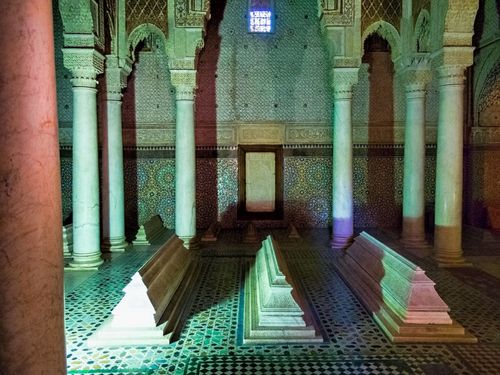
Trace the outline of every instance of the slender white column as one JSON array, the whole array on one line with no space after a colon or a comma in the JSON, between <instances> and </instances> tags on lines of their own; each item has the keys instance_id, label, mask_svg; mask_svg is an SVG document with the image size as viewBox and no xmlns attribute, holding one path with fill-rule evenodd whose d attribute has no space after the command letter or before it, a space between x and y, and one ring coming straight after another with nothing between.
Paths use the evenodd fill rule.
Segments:
<instances>
[{"instance_id":1,"label":"slender white column","mask_svg":"<svg viewBox=\"0 0 500 375\"><path fill-rule=\"evenodd\" d=\"M104 219L103 227L104 235L103 247L107 250L113 252L123 252L128 244L125 240L124 195L123 147L122 136L122 96L121 91L125 84L125 78L131 70L126 68L122 73L122 69L118 65L118 58L109 54L106 61L106 84L107 94L106 109L107 121L106 128L104 132L103 167L103 201L105 206L103 211Z\"/></svg>"},{"instance_id":2,"label":"slender white column","mask_svg":"<svg viewBox=\"0 0 500 375\"><path fill-rule=\"evenodd\" d=\"M428 70L417 73L424 73L426 76L416 78L414 77L409 78L409 82L406 87L406 119L404 153L403 205L402 239L407 247L425 248L427 245L425 241L425 203L424 190L425 168L425 104L426 86L428 79ZM417 72L410 72L414 74Z\"/></svg>"},{"instance_id":3,"label":"slender white column","mask_svg":"<svg viewBox=\"0 0 500 375\"><path fill-rule=\"evenodd\" d=\"M121 94L114 94L108 93L107 102L107 122L106 157L103 161L107 163L108 180L108 184L104 193L107 193L107 202L108 220L107 227L108 233L105 233L104 240L104 247L110 251L115 252L123 251L127 245L125 238L124 211L123 149L122 138L121 109L122 103L121 98Z\"/></svg>"},{"instance_id":4,"label":"slender white column","mask_svg":"<svg viewBox=\"0 0 500 375\"><path fill-rule=\"evenodd\" d=\"M194 108L194 103L195 71L180 72L172 71L172 82L176 88L176 131L175 164L176 177L175 182L175 234L184 241L184 246L192 249L195 245L196 227L196 214L195 151Z\"/></svg>"},{"instance_id":5,"label":"slender white column","mask_svg":"<svg viewBox=\"0 0 500 375\"><path fill-rule=\"evenodd\" d=\"M358 68L342 68L340 69L334 69L333 76L334 105L333 122L333 163L332 230L332 236L331 247L334 249L342 249L347 247L351 244L353 236L353 172L352 123L351 119L352 103L352 87L357 81Z\"/></svg>"},{"instance_id":6,"label":"slender white column","mask_svg":"<svg viewBox=\"0 0 500 375\"><path fill-rule=\"evenodd\" d=\"M77 268L90 268L98 266L102 263L100 246L99 195L98 141L97 130L96 95L96 87L95 72L89 70L77 70L73 72L74 77L72 81L73 87L73 153L72 157L73 167L72 173L73 211L73 258L69 266Z\"/></svg>"},{"instance_id":7,"label":"slender white column","mask_svg":"<svg viewBox=\"0 0 500 375\"><path fill-rule=\"evenodd\" d=\"M464 66L442 66L439 70L439 109L437 147L435 214L435 227L434 242L435 256L440 266L463 266L465 262L462 254L461 239L462 220L463 154L463 112Z\"/></svg>"}]
</instances>

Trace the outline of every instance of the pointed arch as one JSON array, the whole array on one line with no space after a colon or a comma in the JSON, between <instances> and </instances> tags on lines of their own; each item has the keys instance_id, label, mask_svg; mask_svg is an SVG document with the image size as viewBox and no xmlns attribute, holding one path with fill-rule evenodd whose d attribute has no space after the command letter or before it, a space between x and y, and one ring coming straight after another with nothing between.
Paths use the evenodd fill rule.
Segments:
<instances>
[{"instance_id":1,"label":"pointed arch","mask_svg":"<svg viewBox=\"0 0 500 375\"><path fill-rule=\"evenodd\" d=\"M132 59L134 58L133 53L139 43L149 37L153 37L153 46L162 53L166 55L166 50L167 40L162 30L153 24L149 23L145 23L138 26L132 31L128 37L127 44L128 44Z\"/></svg>"},{"instance_id":2,"label":"pointed arch","mask_svg":"<svg viewBox=\"0 0 500 375\"><path fill-rule=\"evenodd\" d=\"M399 34L396 28L388 22L380 20L373 23L366 28L362 35L361 46L362 50L360 55L364 55L364 43L367 38L372 34L377 34L386 40L389 44L391 48L391 58L393 62L399 59L401 55L401 39Z\"/></svg>"}]
</instances>

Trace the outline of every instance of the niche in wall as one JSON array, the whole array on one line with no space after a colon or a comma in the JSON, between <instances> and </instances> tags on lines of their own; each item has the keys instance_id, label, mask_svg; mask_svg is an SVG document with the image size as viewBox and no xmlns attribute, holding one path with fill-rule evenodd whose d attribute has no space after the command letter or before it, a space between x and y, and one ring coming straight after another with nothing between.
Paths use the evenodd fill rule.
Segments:
<instances>
[{"instance_id":1,"label":"niche in wall","mask_svg":"<svg viewBox=\"0 0 500 375\"><path fill-rule=\"evenodd\" d=\"M239 177L239 185L238 220L279 220L283 219L283 154L281 146L269 145L258 145L240 146L238 151Z\"/></svg>"}]
</instances>

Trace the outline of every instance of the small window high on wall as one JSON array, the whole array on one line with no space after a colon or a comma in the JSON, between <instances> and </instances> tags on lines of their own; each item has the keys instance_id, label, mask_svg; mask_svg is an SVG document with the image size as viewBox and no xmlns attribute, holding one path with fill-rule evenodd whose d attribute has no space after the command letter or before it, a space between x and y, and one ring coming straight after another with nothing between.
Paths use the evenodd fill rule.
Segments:
<instances>
[{"instance_id":1,"label":"small window high on wall","mask_svg":"<svg viewBox=\"0 0 500 375\"><path fill-rule=\"evenodd\" d=\"M248 31L251 33L273 33L275 26L274 4L274 0L249 0L248 13Z\"/></svg>"}]
</instances>

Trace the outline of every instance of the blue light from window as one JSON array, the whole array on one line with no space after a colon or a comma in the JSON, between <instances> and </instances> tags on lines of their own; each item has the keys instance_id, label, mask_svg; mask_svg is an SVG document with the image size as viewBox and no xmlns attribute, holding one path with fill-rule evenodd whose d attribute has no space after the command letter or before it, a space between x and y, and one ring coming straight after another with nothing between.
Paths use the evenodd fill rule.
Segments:
<instances>
[{"instance_id":1,"label":"blue light from window","mask_svg":"<svg viewBox=\"0 0 500 375\"><path fill-rule=\"evenodd\" d=\"M250 17L249 26L249 31L255 33L268 33L272 32L272 25L271 20L272 12L269 10L251 10L249 13Z\"/></svg>"}]
</instances>

